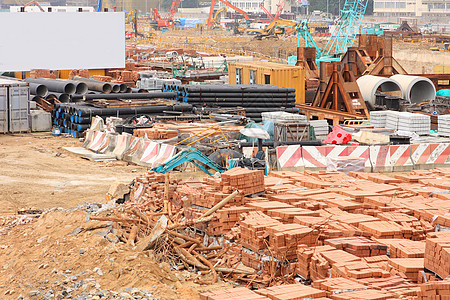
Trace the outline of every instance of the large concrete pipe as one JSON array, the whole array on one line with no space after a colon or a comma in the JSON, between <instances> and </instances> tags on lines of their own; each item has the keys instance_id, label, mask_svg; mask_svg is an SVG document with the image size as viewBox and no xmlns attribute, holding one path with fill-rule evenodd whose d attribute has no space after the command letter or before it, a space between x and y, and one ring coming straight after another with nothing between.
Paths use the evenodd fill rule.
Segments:
<instances>
[{"instance_id":1,"label":"large concrete pipe","mask_svg":"<svg viewBox=\"0 0 450 300\"><path fill-rule=\"evenodd\" d=\"M34 83L30 82L29 84L30 90L30 94L36 95L37 96L44 97L48 95L48 89L45 85L41 84Z\"/></svg>"},{"instance_id":2,"label":"large concrete pipe","mask_svg":"<svg viewBox=\"0 0 450 300\"><path fill-rule=\"evenodd\" d=\"M25 81L31 83L35 83L45 85L48 89L49 91L61 93L65 93L71 95L75 93L76 89L75 85L71 83L66 81L62 81L54 79L42 78L34 79L36 78L26 78Z\"/></svg>"},{"instance_id":3,"label":"large concrete pipe","mask_svg":"<svg viewBox=\"0 0 450 300\"><path fill-rule=\"evenodd\" d=\"M409 101L414 104L422 102L426 100L434 100L436 96L436 90L434 85L431 80L425 77L415 76L397 74L390 77L390 79L394 79L399 83L404 95L404 99Z\"/></svg>"},{"instance_id":4,"label":"large concrete pipe","mask_svg":"<svg viewBox=\"0 0 450 300\"><path fill-rule=\"evenodd\" d=\"M397 93L399 97L403 98L404 96L403 92L399 83L395 79L376 76L370 75L364 75L357 79L357 83L361 92L364 101L368 102L375 105L376 96L374 95L378 92L392 94Z\"/></svg>"},{"instance_id":5,"label":"large concrete pipe","mask_svg":"<svg viewBox=\"0 0 450 300\"><path fill-rule=\"evenodd\" d=\"M112 91L112 87L111 84L104 82L90 79L78 76L74 76L72 80L84 82L87 86L88 86L89 90L98 91L105 93L109 93Z\"/></svg>"},{"instance_id":6,"label":"large concrete pipe","mask_svg":"<svg viewBox=\"0 0 450 300\"><path fill-rule=\"evenodd\" d=\"M75 94L86 94L88 91L88 87L84 82L72 80L58 79L57 80L65 82L69 82L75 85L76 89Z\"/></svg>"},{"instance_id":7,"label":"large concrete pipe","mask_svg":"<svg viewBox=\"0 0 450 300\"><path fill-rule=\"evenodd\" d=\"M70 95L65 93L59 93L53 92L49 94L46 99L56 99L63 103L69 103L70 101Z\"/></svg>"}]
</instances>

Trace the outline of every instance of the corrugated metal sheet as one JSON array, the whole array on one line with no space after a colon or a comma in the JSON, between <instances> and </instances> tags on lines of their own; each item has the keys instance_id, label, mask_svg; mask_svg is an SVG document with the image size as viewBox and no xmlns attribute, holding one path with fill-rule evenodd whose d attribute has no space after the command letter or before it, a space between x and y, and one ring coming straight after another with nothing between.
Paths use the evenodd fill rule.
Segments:
<instances>
[{"instance_id":1,"label":"corrugated metal sheet","mask_svg":"<svg viewBox=\"0 0 450 300\"><path fill-rule=\"evenodd\" d=\"M0 87L0 133L7 133L8 131L8 124L9 126L8 117L8 91L7 87Z\"/></svg>"},{"instance_id":2,"label":"corrugated metal sheet","mask_svg":"<svg viewBox=\"0 0 450 300\"><path fill-rule=\"evenodd\" d=\"M29 86L12 86L8 88L9 92L9 131L12 133L29 131L30 127L29 116Z\"/></svg>"}]
</instances>

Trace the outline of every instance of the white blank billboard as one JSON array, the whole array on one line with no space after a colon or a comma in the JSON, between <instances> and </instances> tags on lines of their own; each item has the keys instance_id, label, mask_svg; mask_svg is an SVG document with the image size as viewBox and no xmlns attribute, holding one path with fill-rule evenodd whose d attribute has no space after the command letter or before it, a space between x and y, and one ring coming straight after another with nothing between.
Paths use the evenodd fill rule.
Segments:
<instances>
[{"instance_id":1,"label":"white blank billboard","mask_svg":"<svg viewBox=\"0 0 450 300\"><path fill-rule=\"evenodd\" d=\"M125 28L123 12L108 12L88 13L84 12L70 13L55 13L0 13L0 71L27 71L33 69L49 69L53 70L86 69L121 68L125 67Z\"/></svg>"}]
</instances>

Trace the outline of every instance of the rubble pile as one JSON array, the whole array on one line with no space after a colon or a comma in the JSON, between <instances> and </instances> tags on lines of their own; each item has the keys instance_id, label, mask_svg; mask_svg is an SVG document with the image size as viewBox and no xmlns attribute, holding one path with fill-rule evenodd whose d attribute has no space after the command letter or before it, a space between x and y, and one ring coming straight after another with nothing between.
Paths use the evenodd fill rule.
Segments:
<instances>
[{"instance_id":1,"label":"rubble pile","mask_svg":"<svg viewBox=\"0 0 450 300\"><path fill-rule=\"evenodd\" d=\"M442 182L450 179L450 168L414 171L406 175L385 176L353 172L348 175L335 171L273 172L265 179L262 172L235 168L222 173L220 178L206 178L201 181L189 179L171 179L166 175L150 172L137 176L128 201L106 214L92 218L112 221L122 234L121 239L128 243L135 243L138 249L164 249L167 262L175 269L200 270L212 283L220 278L240 282L255 290L258 295L272 299L290 299L294 293L316 298L330 296L334 299L356 299L366 294L372 299L403 298L425 295L429 289L422 287L432 280L438 283L449 275L448 214L450 207L448 190L442 188ZM202 299L217 299L252 296L246 290L203 293ZM296 281L312 282L313 287L295 284ZM430 178L441 178L434 181Z\"/></svg>"}]
</instances>

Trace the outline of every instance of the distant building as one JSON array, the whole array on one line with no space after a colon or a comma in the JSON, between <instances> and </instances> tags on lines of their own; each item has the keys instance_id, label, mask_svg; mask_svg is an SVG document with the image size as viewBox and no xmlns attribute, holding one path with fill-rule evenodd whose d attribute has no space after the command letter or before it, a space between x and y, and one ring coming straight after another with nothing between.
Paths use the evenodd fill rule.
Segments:
<instances>
[{"instance_id":1,"label":"distant building","mask_svg":"<svg viewBox=\"0 0 450 300\"><path fill-rule=\"evenodd\" d=\"M94 12L94 8L90 6L86 7L78 6L59 6L41 5L42 9L46 12L79 12L81 8L82 13L83 12ZM25 12L42 12L38 6L28 6L26 7L25 8ZM21 8L24 6L10 6L10 12L21 12Z\"/></svg>"},{"instance_id":2,"label":"distant building","mask_svg":"<svg viewBox=\"0 0 450 300\"><path fill-rule=\"evenodd\" d=\"M418 17L422 16L422 13L426 10L426 6L422 2L426 0L374 0L373 12L375 16L390 17ZM427 0L432 2L434 0Z\"/></svg>"}]
</instances>

